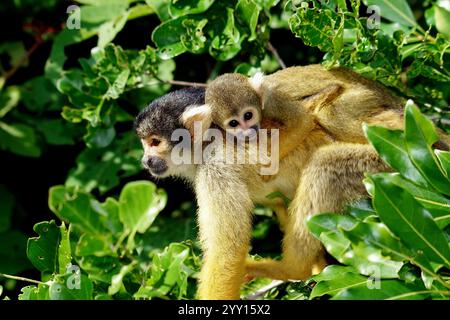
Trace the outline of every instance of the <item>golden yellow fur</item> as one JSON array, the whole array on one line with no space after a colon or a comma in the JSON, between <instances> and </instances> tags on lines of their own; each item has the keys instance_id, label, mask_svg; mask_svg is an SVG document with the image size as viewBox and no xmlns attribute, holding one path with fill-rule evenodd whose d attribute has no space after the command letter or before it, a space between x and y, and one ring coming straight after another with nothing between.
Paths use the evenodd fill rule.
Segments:
<instances>
[{"instance_id":1,"label":"golden yellow fur","mask_svg":"<svg viewBox=\"0 0 450 320\"><path fill-rule=\"evenodd\" d=\"M190 170L189 177L194 185L199 206L198 217L200 238L204 255L198 293L199 299L238 299L241 285L246 275L279 279L305 279L325 267L324 250L319 241L310 234L305 225L305 219L312 215L323 212L339 212L345 204L365 195L362 179L365 172L374 172L390 170L364 138L361 126L363 122L385 125L392 128L403 128L401 101L379 85L345 69L327 71L320 66L290 68L262 78L261 86L255 86L246 79L238 87L225 83L221 94L216 91L221 89L220 82L215 82L206 92L207 105L212 105L212 114L203 106L193 106L181 115L182 122L192 132L193 121L201 121L206 127L224 115L214 113L214 108L227 107L240 108L239 103L260 103L263 128L279 128L281 156L278 173L268 181L260 175L259 165L226 164L221 153ZM252 212L255 203L265 204L278 212L284 232L282 260L278 261L270 260L254 261L247 258L251 238ZM268 199L267 195L278 190L293 201L284 213L282 199ZM244 88L255 91L260 99L255 99L255 94L240 90ZM148 132L157 132L156 128L149 128ZM161 150L162 158L167 153Z\"/></svg>"}]
</instances>

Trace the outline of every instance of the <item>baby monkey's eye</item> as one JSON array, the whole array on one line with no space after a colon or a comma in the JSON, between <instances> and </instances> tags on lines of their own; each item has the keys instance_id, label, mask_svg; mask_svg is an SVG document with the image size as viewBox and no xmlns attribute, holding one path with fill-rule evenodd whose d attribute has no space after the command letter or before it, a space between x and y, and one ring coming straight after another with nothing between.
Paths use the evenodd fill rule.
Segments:
<instances>
[{"instance_id":1,"label":"baby monkey's eye","mask_svg":"<svg viewBox=\"0 0 450 320\"><path fill-rule=\"evenodd\" d=\"M155 147L159 145L161 142L159 139L153 138L152 140L151 138L150 145L151 147Z\"/></svg>"},{"instance_id":2,"label":"baby monkey's eye","mask_svg":"<svg viewBox=\"0 0 450 320\"><path fill-rule=\"evenodd\" d=\"M229 122L229 126L235 128L233 127L237 127L239 124L240 123L236 120L232 120Z\"/></svg>"},{"instance_id":3,"label":"baby monkey's eye","mask_svg":"<svg viewBox=\"0 0 450 320\"><path fill-rule=\"evenodd\" d=\"M248 121L248 120L252 119L253 115L253 113L251 112L246 112L244 115L244 120Z\"/></svg>"}]
</instances>

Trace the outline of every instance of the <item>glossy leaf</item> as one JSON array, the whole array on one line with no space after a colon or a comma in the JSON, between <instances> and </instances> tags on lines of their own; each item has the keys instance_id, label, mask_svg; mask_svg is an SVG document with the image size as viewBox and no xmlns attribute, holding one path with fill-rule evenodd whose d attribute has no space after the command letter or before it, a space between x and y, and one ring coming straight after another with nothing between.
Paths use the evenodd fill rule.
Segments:
<instances>
[{"instance_id":1,"label":"glossy leaf","mask_svg":"<svg viewBox=\"0 0 450 320\"><path fill-rule=\"evenodd\" d=\"M398 272L402 265L403 258L397 255L393 256L393 250L386 250L385 244L376 246L369 240L372 231L380 239L379 233L380 229L370 229L369 225L360 223L353 218L334 214L322 214L311 217L307 222L309 230L322 241L327 251L337 259L341 263L352 266L363 275L370 275L373 271L375 267L379 273L379 277L384 278L396 278ZM383 240L389 242L394 247L400 247L396 240L393 241L388 238ZM389 232L385 229L384 236L389 236Z\"/></svg>"},{"instance_id":2,"label":"glossy leaf","mask_svg":"<svg viewBox=\"0 0 450 320\"><path fill-rule=\"evenodd\" d=\"M450 266L450 251L447 240L442 232L433 220L431 214L416 201L409 193L398 187L391 184L381 176L372 176L371 179L374 183L375 189L373 204L381 219L394 234L401 238L403 242L411 247L411 248L423 253L429 260L438 264Z\"/></svg>"},{"instance_id":3,"label":"glossy leaf","mask_svg":"<svg viewBox=\"0 0 450 320\"><path fill-rule=\"evenodd\" d=\"M74 225L78 225L84 232L92 234L100 234L106 231L102 223L98 212L95 210L98 204L90 195L78 192L72 192L68 189L62 186L55 186L50 189L49 194L49 207L58 217L69 222Z\"/></svg>"},{"instance_id":4,"label":"glossy leaf","mask_svg":"<svg viewBox=\"0 0 450 320\"><path fill-rule=\"evenodd\" d=\"M411 182L405 179L399 174L380 174L384 179L397 186L402 188L407 191L425 208L429 211L437 225L443 230L450 222L450 200L440 194L425 188L418 186Z\"/></svg>"},{"instance_id":5,"label":"glossy leaf","mask_svg":"<svg viewBox=\"0 0 450 320\"><path fill-rule=\"evenodd\" d=\"M347 288L341 291L332 298L335 300L422 300L427 298L431 294L426 291L425 285L404 283L393 280L381 280L378 284L374 283L371 287L367 286L358 286L350 288Z\"/></svg>"},{"instance_id":6,"label":"glossy leaf","mask_svg":"<svg viewBox=\"0 0 450 320\"><path fill-rule=\"evenodd\" d=\"M380 15L384 18L391 20L393 22L399 23L403 25L410 26L416 26L417 24L412 11L406 0L364 0L365 5L377 5L380 9Z\"/></svg>"},{"instance_id":7,"label":"glossy leaf","mask_svg":"<svg viewBox=\"0 0 450 320\"><path fill-rule=\"evenodd\" d=\"M368 278L360 275L351 267L346 267L335 265L327 266L319 275L312 277L317 283L314 287L310 295L310 299L320 296L327 295L334 296L339 292L348 288L352 287L361 286L365 286L369 283Z\"/></svg>"},{"instance_id":8,"label":"glossy leaf","mask_svg":"<svg viewBox=\"0 0 450 320\"><path fill-rule=\"evenodd\" d=\"M421 114L418 108L412 104L407 104L405 111L406 124L405 129L406 144L408 152L413 163L427 181L435 188L439 191L450 196L450 184L445 171L441 168L440 163L434 152L433 153L432 145L438 141L439 137L437 134L431 121Z\"/></svg>"},{"instance_id":9,"label":"glossy leaf","mask_svg":"<svg viewBox=\"0 0 450 320\"><path fill-rule=\"evenodd\" d=\"M416 183L424 186L428 186L427 182L411 160L408 153L404 135L402 131L392 130L382 127L364 125L364 131L368 139L380 155L383 160L400 173L407 178Z\"/></svg>"},{"instance_id":10,"label":"glossy leaf","mask_svg":"<svg viewBox=\"0 0 450 320\"><path fill-rule=\"evenodd\" d=\"M156 187L153 183L146 181L136 181L128 184L124 187L120 195L119 202L119 216L125 228L131 232L131 235L128 240L130 247L136 232L143 233L149 228L158 214L165 206L167 202L167 196L165 191L156 188Z\"/></svg>"},{"instance_id":11,"label":"glossy leaf","mask_svg":"<svg viewBox=\"0 0 450 320\"><path fill-rule=\"evenodd\" d=\"M51 273L58 272L60 267L58 257L58 251L61 239L62 227L57 226L54 220L47 222L42 222L35 225L33 229L40 236L28 239L27 256L35 267L42 272L47 273ZM60 266L64 268L66 266Z\"/></svg>"},{"instance_id":12,"label":"glossy leaf","mask_svg":"<svg viewBox=\"0 0 450 320\"><path fill-rule=\"evenodd\" d=\"M93 285L91 280L86 276L82 274L71 274L63 276L57 276L51 283L49 289L49 296L51 300L89 300L93 299Z\"/></svg>"}]
</instances>

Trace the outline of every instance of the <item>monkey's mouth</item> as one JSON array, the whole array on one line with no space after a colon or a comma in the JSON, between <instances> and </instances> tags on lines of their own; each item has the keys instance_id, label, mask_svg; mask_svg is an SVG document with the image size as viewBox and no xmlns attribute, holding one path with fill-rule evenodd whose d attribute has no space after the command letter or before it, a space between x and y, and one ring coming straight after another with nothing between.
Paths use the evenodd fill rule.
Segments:
<instances>
[{"instance_id":1,"label":"monkey's mouth","mask_svg":"<svg viewBox=\"0 0 450 320\"><path fill-rule=\"evenodd\" d=\"M242 132L239 132L236 137L241 140L250 139L248 140L252 139L256 137L260 128L261 127L257 124L255 124L248 129Z\"/></svg>"},{"instance_id":2,"label":"monkey's mouth","mask_svg":"<svg viewBox=\"0 0 450 320\"><path fill-rule=\"evenodd\" d=\"M161 164L154 166L148 168L148 169L151 175L155 177L164 177L168 170L168 168L167 164L163 163L165 164Z\"/></svg>"}]
</instances>

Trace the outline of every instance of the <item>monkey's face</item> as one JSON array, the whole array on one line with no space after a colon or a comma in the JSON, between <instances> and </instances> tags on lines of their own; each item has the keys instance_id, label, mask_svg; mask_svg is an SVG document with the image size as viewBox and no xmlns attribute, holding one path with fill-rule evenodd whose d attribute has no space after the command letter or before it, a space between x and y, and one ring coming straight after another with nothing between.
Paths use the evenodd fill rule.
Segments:
<instances>
[{"instance_id":1,"label":"monkey's face","mask_svg":"<svg viewBox=\"0 0 450 320\"><path fill-rule=\"evenodd\" d=\"M144 150L144 155L141 161L144 168L148 170L153 176L158 177L164 177L169 175L169 170L170 152L171 150L170 145L167 140L163 137L154 134L147 137L141 138L141 142Z\"/></svg>"},{"instance_id":2,"label":"monkey's face","mask_svg":"<svg viewBox=\"0 0 450 320\"><path fill-rule=\"evenodd\" d=\"M260 123L261 119L260 111L257 107L251 106L246 106L240 110L229 117L225 117L221 122L221 127L231 134L239 138L250 138L256 135L260 127Z\"/></svg>"},{"instance_id":3,"label":"monkey's face","mask_svg":"<svg viewBox=\"0 0 450 320\"><path fill-rule=\"evenodd\" d=\"M137 116L135 123L136 132L140 139L144 150L144 154L141 161L144 168L148 170L154 177L163 178L170 176L180 176L190 178L194 172L195 168L193 164L175 164L172 158L172 150L179 141L172 141L172 134L178 129L184 129L184 125L181 120L183 114L191 105L199 105L204 103L204 89L196 88L186 88L168 94L154 101Z\"/></svg>"},{"instance_id":4,"label":"monkey's face","mask_svg":"<svg viewBox=\"0 0 450 320\"><path fill-rule=\"evenodd\" d=\"M261 109L262 107L261 100L252 82L249 78L239 74L224 74L210 83L206 91L205 100L206 104L211 110L211 116L213 123L220 127L229 133L239 138L253 137L259 129L261 118Z\"/></svg>"}]
</instances>

